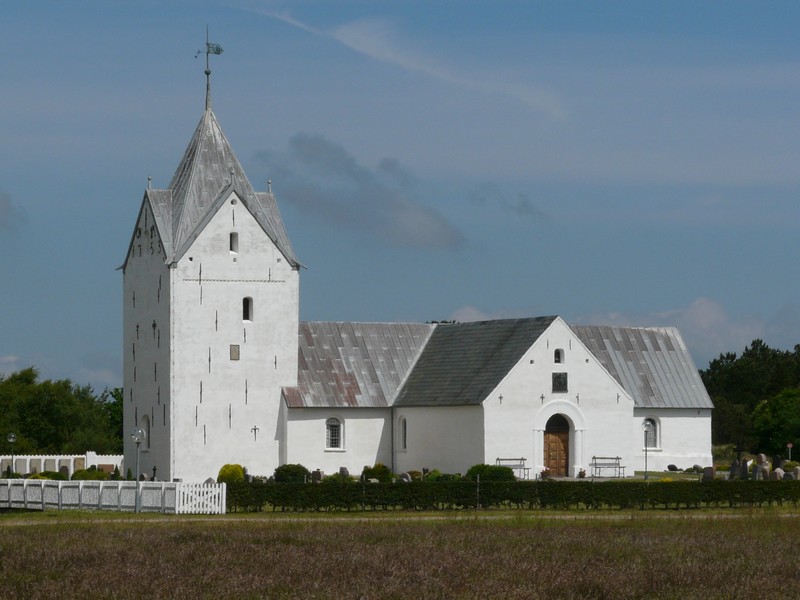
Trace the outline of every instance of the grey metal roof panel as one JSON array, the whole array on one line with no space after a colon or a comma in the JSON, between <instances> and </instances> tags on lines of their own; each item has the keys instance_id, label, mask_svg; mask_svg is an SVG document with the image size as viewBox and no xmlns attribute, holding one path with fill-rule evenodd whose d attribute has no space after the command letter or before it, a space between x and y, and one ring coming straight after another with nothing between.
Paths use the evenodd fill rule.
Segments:
<instances>
[{"instance_id":1,"label":"grey metal roof panel","mask_svg":"<svg viewBox=\"0 0 800 600\"><path fill-rule=\"evenodd\" d=\"M637 407L656 408L713 408L713 404L700 378L699 373L678 330L674 328L644 328L601 326L571 326L572 330L608 371L632 396Z\"/></svg>"},{"instance_id":2,"label":"grey metal roof panel","mask_svg":"<svg viewBox=\"0 0 800 600\"><path fill-rule=\"evenodd\" d=\"M204 113L175 172L169 187L171 194L171 216L172 245L176 255L173 259L179 258L205 223L219 206L221 196L228 190L234 190L257 221L294 268L300 265L286 234L273 194L255 192L212 111L208 109Z\"/></svg>"},{"instance_id":3,"label":"grey metal roof panel","mask_svg":"<svg viewBox=\"0 0 800 600\"><path fill-rule=\"evenodd\" d=\"M168 257L172 255L174 251L172 240L172 193L168 190L163 190L147 189L146 195L151 207L165 252Z\"/></svg>"},{"instance_id":4,"label":"grey metal roof panel","mask_svg":"<svg viewBox=\"0 0 800 600\"><path fill-rule=\"evenodd\" d=\"M284 397L288 407L295 408L323 407L334 408L357 407L389 407L398 389L409 373L435 327L429 324L329 322L302 322L299 329L299 366L297 387L284 388ZM399 347L406 347L410 350L405 353L396 352Z\"/></svg>"},{"instance_id":5,"label":"grey metal roof panel","mask_svg":"<svg viewBox=\"0 0 800 600\"><path fill-rule=\"evenodd\" d=\"M552 323L557 317L539 317L526 319L511 319L440 325L436 328L394 403L395 406L448 406L481 404L486 397L500 382L523 355Z\"/></svg>"}]
</instances>

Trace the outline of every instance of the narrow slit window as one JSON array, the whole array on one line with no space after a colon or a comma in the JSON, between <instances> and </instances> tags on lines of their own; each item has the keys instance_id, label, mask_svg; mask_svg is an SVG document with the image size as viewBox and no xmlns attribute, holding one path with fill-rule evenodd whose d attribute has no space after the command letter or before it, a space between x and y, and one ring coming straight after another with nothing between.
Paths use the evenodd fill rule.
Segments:
<instances>
[{"instance_id":1,"label":"narrow slit window","mask_svg":"<svg viewBox=\"0 0 800 600\"><path fill-rule=\"evenodd\" d=\"M229 248L230 252L234 254L239 252L239 235L235 232L231 232L229 238Z\"/></svg>"},{"instance_id":2,"label":"narrow slit window","mask_svg":"<svg viewBox=\"0 0 800 600\"><path fill-rule=\"evenodd\" d=\"M253 321L253 299L250 297L245 297L242 304L243 310L243 321Z\"/></svg>"}]
</instances>

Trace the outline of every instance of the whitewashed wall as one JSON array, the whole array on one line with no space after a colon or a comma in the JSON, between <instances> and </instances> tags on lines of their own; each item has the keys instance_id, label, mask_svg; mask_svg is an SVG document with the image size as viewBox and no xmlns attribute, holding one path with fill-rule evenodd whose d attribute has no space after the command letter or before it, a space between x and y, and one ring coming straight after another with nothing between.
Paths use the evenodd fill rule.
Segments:
<instances>
[{"instance_id":1,"label":"whitewashed wall","mask_svg":"<svg viewBox=\"0 0 800 600\"><path fill-rule=\"evenodd\" d=\"M484 424L484 409L480 406L455 406L451 407L397 407L394 412L395 442L395 472L399 473L410 470L437 469L444 473L466 473L470 466L484 462L485 451ZM400 446L400 422L404 417L407 424L407 446L404 451Z\"/></svg>"},{"instance_id":2,"label":"whitewashed wall","mask_svg":"<svg viewBox=\"0 0 800 600\"><path fill-rule=\"evenodd\" d=\"M171 282L170 271L165 264L166 258L149 204L146 200L141 208L123 277L123 413L124 427L123 436L125 463L134 473L136 466L136 447L129 435L130 430L137 425L149 430L148 440L140 446L140 473L151 476L156 465L158 479L170 480L171 474L169 457L170 449L170 298Z\"/></svg>"},{"instance_id":3,"label":"whitewashed wall","mask_svg":"<svg viewBox=\"0 0 800 600\"><path fill-rule=\"evenodd\" d=\"M493 464L497 458L525 457L532 477L544 468L544 429L549 418L557 414L563 414L570 424L570 444L569 453L570 475L575 476L582 467L588 472L592 456L620 456L624 465L634 460L635 452L628 430L634 404L627 392L615 381L578 339L564 321L559 318L541 336L484 402L486 425L486 445L485 462ZM567 393L553 392L552 375L555 371L568 373L568 389ZM563 363L555 363L555 349L563 350Z\"/></svg>"},{"instance_id":4,"label":"whitewashed wall","mask_svg":"<svg viewBox=\"0 0 800 600\"><path fill-rule=\"evenodd\" d=\"M391 408L349 408L345 409L295 408L287 411L286 435L287 449L286 464L301 464L310 470L320 469L327 474L337 473L340 467L346 467L351 475L358 476L362 471L364 466L372 466L379 462L391 467L392 434L391 429ZM332 417L338 418L343 427L343 449L326 449L326 420Z\"/></svg>"},{"instance_id":5,"label":"whitewashed wall","mask_svg":"<svg viewBox=\"0 0 800 600\"><path fill-rule=\"evenodd\" d=\"M271 474L279 463L278 416L281 386L295 386L297 381L297 344L299 297L299 272L289 264L238 198L232 193L199 235L189 250L172 270L173 412L172 476L185 481L200 481L217 475L221 466L227 463L243 464L251 474ZM253 321L243 321L242 301L246 296L253 299ZM239 251L230 252L229 237L233 231L239 234ZM239 346L239 360L231 360L231 345Z\"/></svg>"},{"instance_id":6,"label":"whitewashed wall","mask_svg":"<svg viewBox=\"0 0 800 600\"><path fill-rule=\"evenodd\" d=\"M644 419L651 418L656 421L658 428L657 447L647 449L648 471L666 471L669 464L674 464L681 469L689 468L696 464L704 467L713 465L711 450L711 409L636 409L633 416L632 433L636 450L635 470L644 470L644 437L642 426Z\"/></svg>"}]
</instances>

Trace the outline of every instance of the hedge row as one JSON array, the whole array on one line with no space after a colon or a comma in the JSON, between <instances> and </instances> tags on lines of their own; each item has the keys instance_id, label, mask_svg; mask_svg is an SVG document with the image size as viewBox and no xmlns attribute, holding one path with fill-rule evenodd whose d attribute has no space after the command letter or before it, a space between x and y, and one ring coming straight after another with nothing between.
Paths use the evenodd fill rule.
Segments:
<instances>
[{"instance_id":1,"label":"hedge row","mask_svg":"<svg viewBox=\"0 0 800 600\"><path fill-rule=\"evenodd\" d=\"M757 506L790 503L795 506L800 498L800 481L764 481L656 482L648 483L636 481L592 482L585 481L561 482L544 481L482 482L478 485L470 480L436 482L386 483L330 483L312 484L241 482L229 484L227 488L227 511L320 511L433 510L476 508L519 508L523 509L678 508Z\"/></svg>"}]
</instances>

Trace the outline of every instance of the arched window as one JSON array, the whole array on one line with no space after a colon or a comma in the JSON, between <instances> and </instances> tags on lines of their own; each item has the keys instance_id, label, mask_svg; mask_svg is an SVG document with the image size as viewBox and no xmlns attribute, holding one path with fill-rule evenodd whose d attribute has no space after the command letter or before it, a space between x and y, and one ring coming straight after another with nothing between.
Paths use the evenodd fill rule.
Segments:
<instances>
[{"instance_id":1,"label":"arched window","mask_svg":"<svg viewBox=\"0 0 800 600\"><path fill-rule=\"evenodd\" d=\"M407 450L407 420L403 417L400 421L400 446L401 450Z\"/></svg>"},{"instance_id":2,"label":"arched window","mask_svg":"<svg viewBox=\"0 0 800 600\"><path fill-rule=\"evenodd\" d=\"M554 352L554 363L555 363L559 364L564 362L564 350L562 349L556 349Z\"/></svg>"},{"instance_id":3,"label":"arched window","mask_svg":"<svg viewBox=\"0 0 800 600\"><path fill-rule=\"evenodd\" d=\"M330 418L326 420L326 449L342 449L343 445L342 424L337 418Z\"/></svg>"},{"instance_id":4,"label":"arched window","mask_svg":"<svg viewBox=\"0 0 800 600\"><path fill-rule=\"evenodd\" d=\"M658 424L653 418L646 418L643 423L644 439L644 444L646 448L658 448Z\"/></svg>"},{"instance_id":5,"label":"arched window","mask_svg":"<svg viewBox=\"0 0 800 600\"><path fill-rule=\"evenodd\" d=\"M253 321L253 299L250 297L245 297L242 304L243 308L243 321Z\"/></svg>"},{"instance_id":6,"label":"arched window","mask_svg":"<svg viewBox=\"0 0 800 600\"><path fill-rule=\"evenodd\" d=\"M229 238L229 249L231 253L238 253L239 247L239 237L237 232L231 232Z\"/></svg>"}]
</instances>

